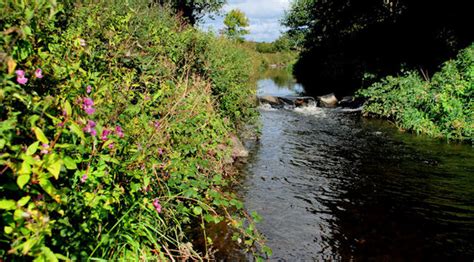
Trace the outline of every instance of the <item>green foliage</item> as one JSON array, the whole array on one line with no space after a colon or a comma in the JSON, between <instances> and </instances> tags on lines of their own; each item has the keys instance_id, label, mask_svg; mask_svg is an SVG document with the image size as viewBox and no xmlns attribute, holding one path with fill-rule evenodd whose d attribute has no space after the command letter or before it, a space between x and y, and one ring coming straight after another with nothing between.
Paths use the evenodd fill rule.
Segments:
<instances>
[{"instance_id":1,"label":"green foliage","mask_svg":"<svg viewBox=\"0 0 474 262\"><path fill-rule=\"evenodd\" d=\"M0 5L1 22L0 49L1 117L0 128L1 170L0 203L1 215L0 257L8 261L26 257L40 261L104 259L119 260L165 260L177 255L184 259L199 259L204 255L193 249L186 228L195 220L211 223L226 221L254 253L262 240L251 221L244 222L242 204L234 195L224 191L230 179L225 173L224 159L228 158L229 133L240 123L255 115L254 103L249 99L254 91L249 81L252 66L247 51L224 39L219 39L182 25L161 8L150 6L146 0L118 1L68 1L30 0L21 2L10 0ZM228 209L235 210L234 215L229 215Z\"/></svg>"},{"instance_id":2,"label":"green foliage","mask_svg":"<svg viewBox=\"0 0 474 262\"><path fill-rule=\"evenodd\" d=\"M177 14L185 17L192 26L197 22L201 20L205 15L210 15L219 11L223 6L226 2L226 0L157 0L157 2L164 6L168 6L172 8Z\"/></svg>"},{"instance_id":3,"label":"green foliage","mask_svg":"<svg viewBox=\"0 0 474 262\"><path fill-rule=\"evenodd\" d=\"M241 42L245 39L242 37L250 32L245 28L249 26L249 21L245 14L240 10L236 9L234 9L227 13L224 19L224 24L225 26L223 30L224 35L226 35L229 39L236 40Z\"/></svg>"},{"instance_id":4,"label":"green foliage","mask_svg":"<svg viewBox=\"0 0 474 262\"><path fill-rule=\"evenodd\" d=\"M436 73L431 80L423 80L416 72L409 72L400 77L389 77L358 93L368 99L363 110L368 114L393 119L401 128L436 137L444 137L449 140L462 140L474 142L474 44L460 53L456 60L452 60L445 63L440 72Z\"/></svg>"}]
</instances>

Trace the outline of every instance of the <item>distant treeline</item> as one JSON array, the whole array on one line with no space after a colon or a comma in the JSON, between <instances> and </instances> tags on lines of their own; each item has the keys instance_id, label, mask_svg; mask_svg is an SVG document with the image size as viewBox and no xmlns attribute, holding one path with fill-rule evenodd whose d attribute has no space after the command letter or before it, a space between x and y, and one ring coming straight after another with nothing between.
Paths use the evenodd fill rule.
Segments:
<instances>
[{"instance_id":1,"label":"distant treeline","mask_svg":"<svg viewBox=\"0 0 474 262\"><path fill-rule=\"evenodd\" d=\"M417 69L428 78L436 70L442 62L454 56L460 49L464 48L474 41L474 33L472 29L472 10L470 1L454 0L450 2L421 0L417 1L403 0L368 0L364 1L348 0L322 1L312 0L296 0L282 23L290 28L289 35L294 39L303 39L303 51L294 69L297 79L306 84L309 93L319 94L331 91L341 94L351 93L356 89L370 84L384 76L394 74L402 69L410 70Z\"/></svg>"}]
</instances>

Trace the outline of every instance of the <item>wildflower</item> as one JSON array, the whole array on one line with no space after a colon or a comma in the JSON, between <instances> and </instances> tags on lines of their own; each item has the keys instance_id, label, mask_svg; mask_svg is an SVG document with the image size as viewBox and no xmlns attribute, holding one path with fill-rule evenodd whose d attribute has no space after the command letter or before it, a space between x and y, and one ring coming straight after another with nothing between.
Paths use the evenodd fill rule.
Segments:
<instances>
[{"instance_id":1,"label":"wildflower","mask_svg":"<svg viewBox=\"0 0 474 262\"><path fill-rule=\"evenodd\" d=\"M86 45L86 41L84 39L80 38L79 40L80 46L85 47Z\"/></svg>"},{"instance_id":2,"label":"wildflower","mask_svg":"<svg viewBox=\"0 0 474 262\"><path fill-rule=\"evenodd\" d=\"M154 127L157 129L159 129L159 128L161 124L159 121L155 121L154 123Z\"/></svg>"},{"instance_id":3,"label":"wildflower","mask_svg":"<svg viewBox=\"0 0 474 262\"><path fill-rule=\"evenodd\" d=\"M83 103L82 107L85 112L89 115L93 114L95 111L94 107L93 109L94 103L94 102L90 97L89 99L88 97L83 99Z\"/></svg>"},{"instance_id":4,"label":"wildflower","mask_svg":"<svg viewBox=\"0 0 474 262\"><path fill-rule=\"evenodd\" d=\"M163 153L163 149L161 148L158 149L158 154L161 156Z\"/></svg>"},{"instance_id":5,"label":"wildflower","mask_svg":"<svg viewBox=\"0 0 474 262\"><path fill-rule=\"evenodd\" d=\"M28 82L28 78L25 77L25 73L24 70L16 70L15 72L17 76L17 82L22 85L24 85Z\"/></svg>"},{"instance_id":6,"label":"wildflower","mask_svg":"<svg viewBox=\"0 0 474 262\"><path fill-rule=\"evenodd\" d=\"M25 71L23 70L16 70L15 72L18 78L19 77L24 77L25 75Z\"/></svg>"},{"instance_id":7,"label":"wildflower","mask_svg":"<svg viewBox=\"0 0 474 262\"><path fill-rule=\"evenodd\" d=\"M102 131L101 138L101 140L106 141L108 140L108 134L109 136L112 132L112 131L105 129Z\"/></svg>"},{"instance_id":8,"label":"wildflower","mask_svg":"<svg viewBox=\"0 0 474 262\"><path fill-rule=\"evenodd\" d=\"M89 94L92 92L92 88L90 85L86 87L86 91L88 95Z\"/></svg>"},{"instance_id":9,"label":"wildflower","mask_svg":"<svg viewBox=\"0 0 474 262\"><path fill-rule=\"evenodd\" d=\"M88 178L87 174L83 174L83 175L80 180L82 182L80 183L85 183L86 182Z\"/></svg>"},{"instance_id":10,"label":"wildflower","mask_svg":"<svg viewBox=\"0 0 474 262\"><path fill-rule=\"evenodd\" d=\"M92 136L96 136L97 134L96 130L94 129L96 125L96 123L94 121L90 120L89 119L86 125L83 129L83 131L92 135Z\"/></svg>"},{"instance_id":11,"label":"wildflower","mask_svg":"<svg viewBox=\"0 0 474 262\"><path fill-rule=\"evenodd\" d=\"M114 143L110 143L108 146L109 149L113 149L114 147Z\"/></svg>"},{"instance_id":12,"label":"wildflower","mask_svg":"<svg viewBox=\"0 0 474 262\"><path fill-rule=\"evenodd\" d=\"M38 69L36 69L35 73L35 77L40 79L43 78L42 71L39 67Z\"/></svg>"},{"instance_id":13,"label":"wildflower","mask_svg":"<svg viewBox=\"0 0 474 262\"><path fill-rule=\"evenodd\" d=\"M115 127L115 131L117 135L119 138L123 138L124 137L123 128L122 130L121 125L120 127L119 125Z\"/></svg>"},{"instance_id":14,"label":"wildflower","mask_svg":"<svg viewBox=\"0 0 474 262\"><path fill-rule=\"evenodd\" d=\"M43 144L42 145L42 150L40 151L42 155L43 154L48 154L49 152L49 148L51 147L47 144L45 143Z\"/></svg>"},{"instance_id":15,"label":"wildflower","mask_svg":"<svg viewBox=\"0 0 474 262\"><path fill-rule=\"evenodd\" d=\"M158 199L157 198L153 201L153 205L155 209L158 213L161 213L162 209L161 205L160 204Z\"/></svg>"}]
</instances>

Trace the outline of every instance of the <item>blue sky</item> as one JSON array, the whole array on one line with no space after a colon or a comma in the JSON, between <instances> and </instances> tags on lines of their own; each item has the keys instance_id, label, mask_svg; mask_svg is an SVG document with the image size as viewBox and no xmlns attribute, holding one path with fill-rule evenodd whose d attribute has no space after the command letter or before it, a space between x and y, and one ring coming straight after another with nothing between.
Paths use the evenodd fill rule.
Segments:
<instances>
[{"instance_id":1,"label":"blue sky","mask_svg":"<svg viewBox=\"0 0 474 262\"><path fill-rule=\"evenodd\" d=\"M249 40L264 42L270 42L278 38L284 29L280 24L279 20L283 17L284 11L288 9L290 0L227 0L228 3L224 6L222 13L225 13L233 9L240 9L246 14L250 21L250 28L249 26L250 34L245 37ZM210 28L216 32L223 27L223 16L216 16L214 21L208 18L207 17L201 25L202 28L206 30Z\"/></svg>"}]
</instances>

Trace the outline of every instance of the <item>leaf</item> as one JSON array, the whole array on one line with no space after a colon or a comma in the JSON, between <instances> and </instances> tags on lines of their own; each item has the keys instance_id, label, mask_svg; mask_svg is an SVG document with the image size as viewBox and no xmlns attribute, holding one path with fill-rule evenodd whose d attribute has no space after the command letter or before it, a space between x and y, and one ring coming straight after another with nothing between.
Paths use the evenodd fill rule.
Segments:
<instances>
[{"instance_id":1,"label":"leaf","mask_svg":"<svg viewBox=\"0 0 474 262\"><path fill-rule=\"evenodd\" d=\"M2 199L1 201L0 199L0 209L7 210L12 210L16 208L16 202L13 200Z\"/></svg>"},{"instance_id":2,"label":"leaf","mask_svg":"<svg viewBox=\"0 0 474 262\"><path fill-rule=\"evenodd\" d=\"M63 110L65 110L65 111L67 115L67 116L71 116L72 114L72 108L68 100L67 99L64 103Z\"/></svg>"},{"instance_id":3,"label":"leaf","mask_svg":"<svg viewBox=\"0 0 474 262\"><path fill-rule=\"evenodd\" d=\"M11 234L13 232L13 228L9 226L5 226L4 229L5 234Z\"/></svg>"},{"instance_id":4,"label":"leaf","mask_svg":"<svg viewBox=\"0 0 474 262\"><path fill-rule=\"evenodd\" d=\"M17 64L15 60L12 59L14 58L8 57L7 60L8 70L8 74L13 74L15 70Z\"/></svg>"},{"instance_id":5,"label":"leaf","mask_svg":"<svg viewBox=\"0 0 474 262\"><path fill-rule=\"evenodd\" d=\"M18 176L17 181L17 183L20 189L24 189L22 188L29 182L30 178L30 174L25 174L27 175L22 175Z\"/></svg>"},{"instance_id":6,"label":"leaf","mask_svg":"<svg viewBox=\"0 0 474 262\"><path fill-rule=\"evenodd\" d=\"M43 177L39 179L39 183L42 189L49 195L59 203L60 201L60 197L61 196L57 195L57 191L52 184L48 178L44 177Z\"/></svg>"},{"instance_id":7,"label":"leaf","mask_svg":"<svg viewBox=\"0 0 474 262\"><path fill-rule=\"evenodd\" d=\"M18 170L18 174L23 175L30 175L31 173L31 166L28 160L24 160L21 165L21 167L19 171Z\"/></svg>"},{"instance_id":8,"label":"leaf","mask_svg":"<svg viewBox=\"0 0 474 262\"><path fill-rule=\"evenodd\" d=\"M59 159L54 162L48 165L46 168L53 176L56 180L60 177L59 176L61 168L62 161L63 160Z\"/></svg>"},{"instance_id":9,"label":"leaf","mask_svg":"<svg viewBox=\"0 0 474 262\"><path fill-rule=\"evenodd\" d=\"M26 153L26 154L30 156L34 154L37 150L39 146L39 141L35 142L28 147Z\"/></svg>"},{"instance_id":10,"label":"leaf","mask_svg":"<svg viewBox=\"0 0 474 262\"><path fill-rule=\"evenodd\" d=\"M202 213L202 208L199 206L195 206L193 209L193 213L196 215L201 215Z\"/></svg>"},{"instance_id":11,"label":"leaf","mask_svg":"<svg viewBox=\"0 0 474 262\"><path fill-rule=\"evenodd\" d=\"M82 139L84 140L86 139L84 133L80 127L75 123L71 123L70 127L69 125L70 130Z\"/></svg>"},{"instance_id":12,"label":"leaf","mask_svg":"<svg viewBox=\"0 0 474 262\"><path fill-rule=\"evenodd\" d=\"M44 246L42 248L41 246L42 255L44 255L46 259L46 261L53 262L58 262L58 260L56 256L48 247Z\"/></svg>"},{"instance_id":13,"label":"leaf","mask_svg":"<svg viewBox=\"0 0 474 262\"><path fill-rule=\"evenodd\" d=\"M46 137L41 129L37 127L35 127L33 128L37 139L43 143L45 144L49 144L49 140Z\"/></svg>"},{"instance_id":14,"label":"leaf","mask_svg":"<svg viewBox=\"0 0 474 262\"><path fill-rule=\"evenodd\" d=\"M17 205L21 207L25 206L29 201L32 198L29 196L24 196L26 197L22 197L19 201L18 199Z\"/></svg>"},{"instance_id":15,"label":"leaf","mask_svg":"<svg viewBox=\"0 0 474 262\"><path fill-rule=\"evenodd\" d=\"M63 159L63 160L65 167L70 170L76 170L77 168L76 162L70 157L68 156Z\"/></svg>"}]
</instances>

